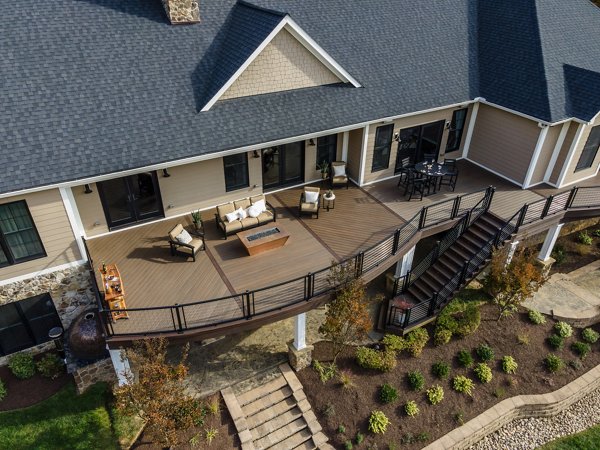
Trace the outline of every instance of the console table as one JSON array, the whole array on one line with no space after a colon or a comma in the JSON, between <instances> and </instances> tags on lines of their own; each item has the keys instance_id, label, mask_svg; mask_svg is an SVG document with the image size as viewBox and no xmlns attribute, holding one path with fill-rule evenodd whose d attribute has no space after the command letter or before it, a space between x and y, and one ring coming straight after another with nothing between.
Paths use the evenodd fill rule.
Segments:
<instances>
[{"instance_id":1,"label":"console table","mask_svg":"<svg viewBox=\"0 0 600 450\"><path fill-rule=\"evenodd\" d=\"M116 265L115 264L105 265L107 271L104 271L102 266L99 269L101 276L102 284L104 291L106 303L111 312L111 317L114 322L119 319L128 318L127 307L125 301L125 292L120 273Z\"/></svg>"}]
</instances>

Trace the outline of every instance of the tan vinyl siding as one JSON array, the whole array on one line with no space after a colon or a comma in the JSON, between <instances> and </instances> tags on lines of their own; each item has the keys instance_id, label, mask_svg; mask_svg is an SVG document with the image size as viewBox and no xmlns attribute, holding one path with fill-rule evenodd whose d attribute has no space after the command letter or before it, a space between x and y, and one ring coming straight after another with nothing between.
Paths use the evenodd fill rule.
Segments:
<instances>
[{"instance_id":1,"label":"tan vinyl siding","mask_svg":"<svg viewBox=\"0 0 600 450\"><path fill-rule=\"evenodd\" d=\"M108 226L101 202L98 192L97 184L93 183L89 185L93 193L85 194L84 186L73 187L72 192L75 200L82 225L87 236L92 236L108 232Z\"/></svg>"},{"instance_id":2,"label":"tan vinyl siding","mask_svg":"<svg viewBox=\"0 0 600 450\"><path fill-rule=\"evenodd\" d=\"M330 84L342 82L341 80L324 65L293 36L284 27L240 75L220 98L224 100L234 98Z\"/></svg>"},{"instance_id":3,"label":"tan vinyl siding","mask_svg":"<svg viewBox=\"0 0 600 450\"><path fill-rule=\"evenodd\" d=\"M350 177L358 183L359 177L362 143L364 129L362 128L350 130L348 141L348 163L347 170Z\"/></svg>"},{"instance_id":4,"label":"tan vinyl siding","mask_svg":"<svg viewBox=\"0 0 600 450\"><path fill-rule=\"evenodd\" d=\"M536 122L496 108L482 104L479 108L471 144L467 158L520 184L524 181L529 165L541 131Z\"/></svg>"},{"instance_id":5,"label":"tan vinyl siding","mask_svg":"<svg viewBox=\"0 0 600 450\"><path fill-rule=\"evenodd\" d=\"M318 138L313 138L314 145L310 145L310 139L305 141L305 182L321 180L321 172L316 168L317 164L317 144ZM343 133L337 133L336 161L341 159L342 149Z\"/></svg>"},{"instance_id":6,"label":"tan vinyl siding","mask_svg":"<svg viewBox=\"0 0 600 450\"><path fill-rule=\"evenodd\" d=\"M583 131L581 138L578 143L574 156L568 169L564 180L563 185L573 183L579 180L595 175L596 172L600 163L600 150L596 155L596 157L591 167L575 172L576 167L584 147L586 143L592 128L596 126L600 125L600 118L596 118L590 125L586 125Z\"/></svg>"},{"instance_id":7,"label":"tan vinyl siding","mask_svg":"<svg viewBox=\"0 0 600 450\"><path fill-rule=\"evenodd\" d=\"M549 181L554 184L556 184L560 175L562 168L565 163L569 150L570 149L578 129L579 123L572 122L569 127L562 146L557 159L555 163L554 168L550 177Z\"/></svg>"},{"instance_id":8,"label":"tan vinyl siding","mask_svg":"<svg viewBox=\"0 0 600 450\"><path fill-rule=\"evenodd\" d=\"M549 163L551 158L559 136L562 129L562 124L555 126L549 128L541 151L537 161L537 163L531 179L531 185L542 182Z\"/></svg>"},{"instance_id":9,"label":"tan vinyl siding","mask_svg":"<svg viewBox=\"0 0 600 450\"><path fill-rule=\"evenodd\" d=\"M37 272L47 269L76 261L81 259L74 235L58 189L53 189L44 191L2 199L0 203L8 203L25 199L47 255L46 257L0 268L0 281Z\"/></svg>"}]
</instances>

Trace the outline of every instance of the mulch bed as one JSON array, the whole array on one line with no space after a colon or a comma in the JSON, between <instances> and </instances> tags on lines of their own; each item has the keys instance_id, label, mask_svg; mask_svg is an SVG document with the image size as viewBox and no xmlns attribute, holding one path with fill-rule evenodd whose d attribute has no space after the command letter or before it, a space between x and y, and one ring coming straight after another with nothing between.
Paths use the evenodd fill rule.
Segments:
<instances>
[{"instance_id":1,"label":"mulch bed","mask_svg":"<svg viewBox=\"0 0 600 450\"><path fill-rule=\"evenodd\" d=\"M555 249L560 248L564 249L565 255L564 261L555 263L551 269L550 274L559 273L568 273L585 266L596 260L600 259L600 237L595 237L592 233L596 230L600 229L600 225L595 225L587 228L587 232L592 237L593 241L592 245L584 245L578 242L577 237L580 232L576 232L558 237L555 245Z\"/></svg>"},{"instance_id":2,"label":"mulch bed","mask_svg":"<svg viewBox=\"0 0 600 450\"><path fill-rule=\"evenodd\" d=\"M241 446L234 423L226 407L219 394L220 401L220 412L216 415L207 415L203 426L195 427L179 433L179 438L180 444L174 447L178 449L203 449L207 448L216 449L232 449L241 448ZM152 441L145 429L132 448L143 450L162 450L163 446ZM216 436L209 445L205 438L205 430L208 428L214 428L218 431ZM198 444L194 447L189 441L198 434Z\"/></svg>"},{"instance_id":3,"label":"mulch bed","mask_svg":"<svg viewBox=\"0 0 600 450\"><path fill-rule=\"evenodd\" d=\"M65 372L55 379L44 378L38 372L31 379L21 380L15 377L6 365L0 368L0 378L7 389L7 395L0 403L0 411L6 411L28 407L36 404L50 397L56 393L72 380L72 376ZM36 355L35 360L39 359L44 355Z\"/></svg>"},{"instance_id":4,"label":"mulch bed","mask_svg":"<svg viewBox=\"0 0 600 450\"><path fill-rule=\"evenodd\" d=\"M496 309L489 303L481 307L482 323L474 334L463 339L454 338L449 344L439 347L428 344L420 357L415 358L403 353L398 357L398 365L392 372L384 373L360 368L354 361L354 350L349 348L338 359L338 369L350 371L355 387L350 390L344 390L336 379L323 384L314 370L310 368L299 371L298 376L326 434L335 448L343 448L346 441L351 439L355 447L357 431L365 435L365 441L359 448L366 448L375 443L379 449L386 449L390 444L413 449L421 448L460 425L460 421L466 422L505 398L520 394L538 394L553 391L568 383L600 363L600 343L592 345L593 350L582 363L581 369L576 370L568 366L559 373L552 375L544 367L543 360L548 353L554 353L567 362L578 359L569 346L580 338L580 331L575 328L573 336L567 339L562 350L554 351L547 345L546 338L550 336L555 321L548 318L546 324L534 325L529 322L525 312L521 312L512 317L496 322ZM494 379L488 384L483 384L478 381L472 370L460 367L456 360L457 351L464 349L473 349L482 343L487 343L495 350L495 361L491 364ZM433 406L428 403L424 392L411 391L406 379L407 371L420 370L425 377L425 390L434 384L440 384L444 390L444 399L440 404ZM392 422L386 433L381 436L368 432L368 419L372 410L382 410ZM456 375L465 375L474 380L475 386L472 398L454 391L451 387L451 379ZM379 387L385 383L389 383L398 389L399 399L391 404L382 404L379 399ZM431 374L432 363L443 361L451 365L450 378L440 381ZM519 365L516 375L506 375L501 371L500 358L506 355L513 355ZM404 414L404 404L410 400L416 400L421 413L413 419ZM330 351L326 342L315 346L314 357L326 359ZM413 437L421 433L427 433L426 439L420 442L406 443L409 432ZM516 336L528 336L528 345L519 344ZM345 427L345 433L337 433L340 425ZM427 330L433 336L433 324Z\"/></svg>"}]
</instances>

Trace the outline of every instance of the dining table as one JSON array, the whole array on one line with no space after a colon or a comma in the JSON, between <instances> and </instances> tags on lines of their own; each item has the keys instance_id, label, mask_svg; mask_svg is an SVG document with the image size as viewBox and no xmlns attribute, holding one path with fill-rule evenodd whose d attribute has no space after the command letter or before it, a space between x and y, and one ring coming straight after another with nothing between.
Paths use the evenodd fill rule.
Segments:
<instances>
[{"instance_id":1,"label":"dining table","mask_svg":"<svg viewBox=\"0 0 600 450\"><path fill-rule=\"evenodd\" d=\"M433 180L434 193L436 193L440 185L442 177L449 174L450 170L449 166L435 162L428 161L424 161L419 163L415 164L415 171L416 171L428 177Z\"/></svg>"}]
</instances>

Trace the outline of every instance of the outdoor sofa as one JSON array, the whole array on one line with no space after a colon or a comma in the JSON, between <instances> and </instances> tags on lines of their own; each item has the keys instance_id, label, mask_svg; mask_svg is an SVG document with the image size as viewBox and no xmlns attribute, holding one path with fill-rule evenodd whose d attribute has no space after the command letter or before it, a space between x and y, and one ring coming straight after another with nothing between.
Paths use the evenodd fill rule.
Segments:
<instances>
[{"instance_id":1,"label":"outdoor sofa","mask_svg":"<svg viewBox=\"0 0 600 450\"><path fill-rule=\"evenodd\" d=\"M216 223L217 228L221 230L225 239L230 235L274 221L276 221L276 210L266 200L264 195L258 195L222 204L217 206L217 211L215 215Z\"/></svg>"}]
</instances>

